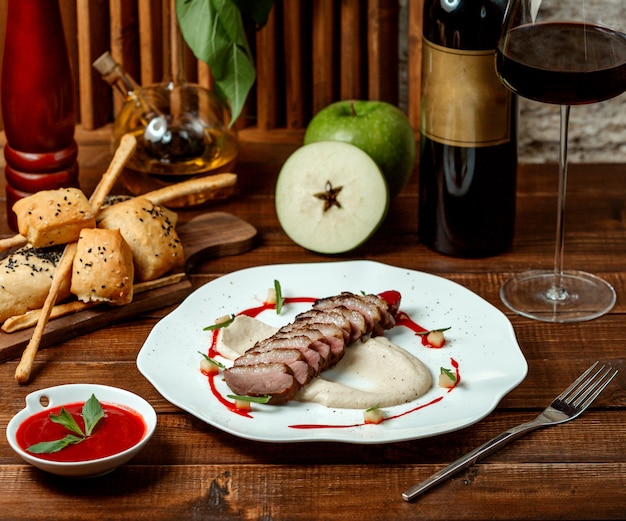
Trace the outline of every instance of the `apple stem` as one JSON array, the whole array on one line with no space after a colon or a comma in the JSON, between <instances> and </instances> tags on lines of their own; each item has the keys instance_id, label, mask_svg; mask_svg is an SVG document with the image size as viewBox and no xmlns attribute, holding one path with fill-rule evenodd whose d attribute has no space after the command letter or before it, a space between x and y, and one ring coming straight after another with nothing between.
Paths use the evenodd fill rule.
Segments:
<instances>
[{"instance_id":1,"label":"apple stem","mask_svg":"<svg viewBox=\"0 0 626 521\"><path fill-rule=\"evenodd\" d=\"M354 101L351 101L350 104L350 109L352 113L352 114L355 118L357 115L355 108L355 106Z\"/></svg>"}]
</instances>

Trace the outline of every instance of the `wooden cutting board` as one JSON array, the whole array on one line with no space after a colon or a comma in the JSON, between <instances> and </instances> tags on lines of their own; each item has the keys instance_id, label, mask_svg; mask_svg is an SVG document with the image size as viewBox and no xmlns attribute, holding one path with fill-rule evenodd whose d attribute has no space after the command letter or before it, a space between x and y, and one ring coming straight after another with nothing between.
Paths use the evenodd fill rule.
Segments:
<instances>
[{"instance_id":1,"label":"wooden cutting board","mask_svg":"<svg viewBox=\"0 0 626 521\"><path fill-rule=\"evenodd\" d=\"M47 325L40 346L44 348L150 311L180 303L192 290L191 284L185 276L180 282L140 293L136 295L130 304L119 307L99 306L52 320ZM178 226L177 230L185 251L185 273L189 273L197 263L213 258L242 253L254 247L257 230L248 223L230 214L222 212L211 212L197 217L182 225ZM20 357L32 335L33 328L8 334L0 330L0 361Z\"/></svg>"}]
</instances>

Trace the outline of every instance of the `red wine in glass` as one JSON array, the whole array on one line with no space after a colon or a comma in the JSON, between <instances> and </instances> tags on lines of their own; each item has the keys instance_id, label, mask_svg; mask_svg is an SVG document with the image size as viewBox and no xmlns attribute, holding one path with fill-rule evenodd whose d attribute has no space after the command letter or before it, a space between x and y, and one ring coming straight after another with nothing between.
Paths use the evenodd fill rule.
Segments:
<instances>
[{"instance_id":1,"label":"red wine in glass","mask_svg":"<svg viewBox=\"0 0 626 521\"><path fill-rule=\"evenodd\" d=\"M505 52L498 48L496 58L497 68L503 83L523 97L540 102L563 105L575 105L599 102L615 97L626 90L626 35L611 29L592 24L560 22L547 22L517 26L508 33Z\"/></svg>"},{"instance_id":2,"label":"red wine in glass","mask_svg":"<svg viewBox=\"0 0 626 521\"><path fill-rule=\"evenodd\" d=\"M564 215L567 178L568 126L570 106L600 102L622 94L626 88L626 1L614 0L589 4L583 0L510 0L496 54L496 70L502 82L520 96L539 102L560 105L561 119L559 158L559 182L557 208L557 227L553 270L531 270L517 274L504 283L500 291L501 300L512 310L525 317L548 322L577 322L602 316L612 308L616 300L615 290L609 283L593 274L578 270L564 270Z\"/></svg>"}]
</instances>

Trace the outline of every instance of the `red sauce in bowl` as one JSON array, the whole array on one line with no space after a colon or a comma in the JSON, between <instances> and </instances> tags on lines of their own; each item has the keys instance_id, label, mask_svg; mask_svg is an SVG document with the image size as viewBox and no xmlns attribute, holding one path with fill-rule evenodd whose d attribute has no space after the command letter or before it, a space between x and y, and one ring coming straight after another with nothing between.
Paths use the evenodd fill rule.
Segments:
<instances>
[{"instance_id":1,"label":"red sauce in bowl","mask_svg":"<svg viewBox=\"0 0 626 521\"><path fill-rule=\"evenodd\" d=\"M26 419L17 429L16 438L18 445L25 451L35 457L49 461L64 462L77 462L95 460L120 453L136 445L143 437L147 428L143 419L136 411L119 405L108 403L101 403L104 413L104 417L97 425L91 435L79 443L68 446L57 452L40 454L32 454L26 449L30 446L40 442L57 440L65 437L69 432L65 427L53 422L49 418L50 414L59 414L62 407L73 416L80 427L84 430L84 423L81 413L84 402L80 402L56 407L42 411Z\"/></svg>"}]
</instances>

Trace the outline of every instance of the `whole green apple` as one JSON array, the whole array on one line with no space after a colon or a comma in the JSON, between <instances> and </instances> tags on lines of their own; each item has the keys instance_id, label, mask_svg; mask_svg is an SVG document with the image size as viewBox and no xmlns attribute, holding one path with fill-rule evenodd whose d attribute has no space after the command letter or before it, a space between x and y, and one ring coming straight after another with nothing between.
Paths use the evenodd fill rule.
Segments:
<instances>
[{"instance_id":1,"label":"whole green apple","mask_svg":"<svg viewBox=\"0 0 626 521\"><path fill-rule=\"evenodd\" d=\"M407 117L402 111L393 105L382 101L352 100L343 100L331 104L321 110L312 118L305 132L304 145L322 141L342 141L356 146L368 154L376 163L383 173L388 183L390 197L395 197L403 188L410 178L413 171L416 153L415 135Z\"/></svg>"}]
</instances>

